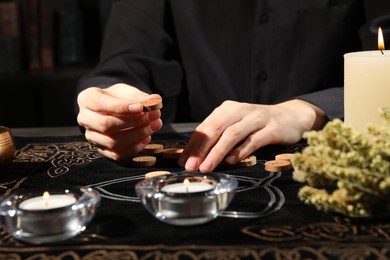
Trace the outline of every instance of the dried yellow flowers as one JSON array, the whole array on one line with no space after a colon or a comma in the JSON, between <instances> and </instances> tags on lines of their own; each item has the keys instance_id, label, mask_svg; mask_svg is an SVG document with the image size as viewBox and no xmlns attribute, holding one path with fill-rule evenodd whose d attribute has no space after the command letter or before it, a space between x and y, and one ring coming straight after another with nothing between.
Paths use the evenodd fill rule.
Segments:
<instances>
[{"instance_id":1,"label":"dried yellow flowers","mask_svg":"<svg viewBox=\"0 0 390 260\"><path fill-rule=\"evenodd\" d=\"M308 145L302 152L295 155L292 162L294 168L293 179L308 184L300 189L298 196L305 203L313 205L320 210L337 212L350 217L368 217L380 214L390 213L390 108L383 108L379 111L384 121L383 126L375 126L371 125L367 127L368 135L365 135L356 129L343 123L342 121L337 119L330 122L320 131L312 131L305 134Z\"/></svg>"}]
</instances>

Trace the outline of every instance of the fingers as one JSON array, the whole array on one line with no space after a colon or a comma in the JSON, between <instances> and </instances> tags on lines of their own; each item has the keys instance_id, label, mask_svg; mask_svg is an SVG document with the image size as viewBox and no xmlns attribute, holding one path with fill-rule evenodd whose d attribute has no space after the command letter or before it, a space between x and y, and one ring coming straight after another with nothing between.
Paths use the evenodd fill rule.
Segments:
<instances>
[{"instance_id":1,"label":"fingers","mask_svg":"<svg viewBox=\"0 0 390 260\"><path fill-rule=\"evenodd\" d=\"M249 138L250 140L251 135L255 130L250 122L254 122L248 119L244 119L231 126L226 129L217 143L213 146L204 160L199 166L199 171L204 172L208 172L213 171L220 162L230 153L230 158L229 160L230 164L234 164L242 159L246 158L250 154L258 148L252 142L248 142L245 146L241 145L235 148L243 139L245 143ZM238 149L235 153L231 153L232 149ZM261 124L261 129L263 126Z\"/></svg>"},{"instance_id":2,"label":"fingers","mask_svg":"<svg viewBox=\"0 0 390 260\"><path fill-rule=\"evenodd\" d=\"M78 123L86 129L86 139L97 146L100 153L109 158L116 160L122 160L141 151L146 144L151 140L151 135L162 127L161 114L160 110L144 112L141 103L143 100L156 99L161 99L161 96L155 94L149 95L135 88L125 84L116 84L106 89L94 88L89 88L80 93L78 97L78 102L80 109L77 119Z\"/></svg>"},{"instance_id":3,"label":"fingers","mask_svg":"<svg viewBox=\"0 0 390 260\"><path fill-rule=\"evenodd\" d=\"M110 114L100 114L90 110L85 109L81 109L77 119L78 123L82 126L89 130L105 133L117 132L123 129L144 125L159 118L160 118L161 114L160 110L152 111L147 113L129 114L118 114L114 115Z\"/></svg>"},{"instance_id":4,"label":"fingers","mask_svg":"<svg viewBox=\"0 0 390 260\"><path fill-rule=\"evenodd\" d=\"M187 171L197 171L200 165L206 156L210 148L208 148L213 146L215 142L213 136L209 136L201 130L197 129L192 136L189 143L188 143L179 159L178 164L186 168Z\"/></svg>"},{"instance_id":5,"label":"fingers","mask_svg":"<svg viewBox=\"0 0 390 260\"><path fill-rule=\"evenodd\" d=\"M241 103L230 101L226 101L218 108L201 124L197 128L179 160L179 164L185 167L189 171L195 171L199 169L202 163L202 170L206 171L209 169L214 169L230 149L232 147L236 144L235 138L228 138L223 149L219 149L220 138L224 135L226 131L230 126L234 125L242 119L242 113L248 109L248 104Z\"/></svg>"},{"instance_id":6,"label":"fingers","mask_svg":"<svg viewBox=\"0 0 390 260\"><path fill-rule=\"evenodd\" d=\"M227 127L221 134L219 128L206 128L206 131L196 130L188 145L183 153L184 154L179 163L185 163L185 167L187 171L194 171L198 170L206 172L212 171L231 149L233 148L237 141L235 140L241 140L243 133L236 132L232 133L233 128L241 124L236 123L231 126Z\"/></svg>"},{"instance_id":7,"label":"fingers","mask_svg":"<svg viewBox=\"0 0 390 260\"><path fill-rule=\"evenodd\" d=\"M79 124L87 129L102 132L116 132L129 127L135 127L146 124L149 121L155 120L161 116L160 111L153 111L148 114L143 113L143 107L140 102L143 100L154 99L161 99L161 96L156 94L148 95L127 85L122 84L118 84L107 89L103 89L92 87L85 90L78 95L78 102L80 109L79 114L77 119ZM133 97L135 99L141 99L138 101L132 101L128 99L124 99L123 96Z\"/></svg>"},{"instance_id":8,"label":"fingers","mask_svg":"<svg viewBox=\"0 0 390 260\"><path fill-rule=\"evenodd\" d=\"M179 164L185 167L187 171L193 171L210 172L214 170L221 161L225 159L228 164L234 164L247 157L259 148L269 144L279 143L283 143L288 131L295 132L294 130L287 127L282 127L283 123L279 122L278 117L285 119L287 113L275 107L249 104L234 102L229 102L223 104L214 112L197 128L195 132L179 160ZM297 141L295 137L289 140Z\"/></svg>"},{"instance_id":9,"label":"fingers","mask_svg":"<svg viewBox=\"0 0 390 260\"><path fill-rule=\"evenodd\" d=\"M112 114L135 113L133 114L141 113L143 109L141 103L134 101L130 101L127 99L123 99L112 96L106 91L102 89L93 87L85 90L78 95L78 103L80 108L84 108L88 110L94 111L101 114Z\"/></svg>"},{"instance_id":10,"label":"fingers","mask_svg":"<svg viewBox=\"0 0 390 260\"><path fill-rule=\"evenodd\" d=\"M226 158L228 164L234 164L247 157L248 156L260 147L266 145L273 140L272 136L272 130L267 130L266 123L267 125L268 120L258 115L258 113L254 113L245 117L244 117L239 121L227 127L218 140L214 145L210 147L205 157L199 156L190 156L185 166L188 171L193 171L198 170L202 172L210 172L214 170L220 162Z\"/></svg>"},{"instance_id":11,"label":"fingers","mask_svg":"<svg viewBox=\"0 0 390 260\"><path fill-rule=\"evenodd\" d=\"M275 135L275 128L267 126L260 130L246 137L244 141L236 147L232 148L226 157L225 162L229 165L233 165L246 158L252 154L255 151L260 148L273 143L272 140L276 140Z\"/></svg>"},{"instance_id":12,"label":"fingers","mask_svg":"<svg viewBox=\"0 0 390 260\"><path fill-rule=\"evenodd\" d=\"M162 123L161 119L157 119L144 126L122 130L122 131L110 134L101 133L96 131L87 130L85 134L86 139L91 142L95 144L98 148L99 152L105 156L114 160L121 160L126 159L138 153L143 149L145 145L149 143L151 139L151 135L162 127Z\"/></svg>"},{"instance_id":13,"label":"fingers","mask_svg":"<svg viewBox=\"0 0 390 260\"><path fill-rule=\"evenodd\" d=\"M146 137L142 142L130 145L131 146L120 148L122 149L111 149L103 147L99 147L97 148L98 152L104 156L113 160L118 161L124 160L135 154L139 153L151 140L150 136Z\"/></svg>"}]
</instances>

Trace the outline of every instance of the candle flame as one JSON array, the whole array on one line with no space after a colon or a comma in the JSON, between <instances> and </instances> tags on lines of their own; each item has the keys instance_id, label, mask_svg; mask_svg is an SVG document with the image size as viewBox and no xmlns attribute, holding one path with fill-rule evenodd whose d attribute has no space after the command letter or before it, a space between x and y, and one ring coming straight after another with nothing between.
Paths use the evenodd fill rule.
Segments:
<instances>
[{"instance_id":1,"label":"candle flame","mask_svg":"<svg viewBox=\"0 0 390 260\"><path fill-rule=\"evenodd\" d=\"M46 202L47 201L50 199L50 193L46 191L43 193L43 198Z\"/></svg>"},{"instance_id":2,"label":"candle flame","mask_svg":"<svg viewBox=\"0 0 390 260\"><path fill-rule=\"evenodd\" d=\"M379 27L378 30L378 49L382 51L382 50L386 49L385 48L383 33L381 27Z\"/></svg>"},{"instance_id":3,"label":"candle flame","mask_svg":"<svg viewBox=\"0 0 390 260\"><path fill-rule=\"evenodd\" d=\"M183 183L187 188L189 186L190 182L187 177L183 182Z\"/></svg>"}]
</instances>

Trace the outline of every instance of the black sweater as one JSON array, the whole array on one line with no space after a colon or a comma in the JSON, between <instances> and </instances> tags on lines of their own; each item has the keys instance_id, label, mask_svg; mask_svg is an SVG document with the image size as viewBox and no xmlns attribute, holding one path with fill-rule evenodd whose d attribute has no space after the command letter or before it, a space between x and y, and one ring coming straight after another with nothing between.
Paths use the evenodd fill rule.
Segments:
<instances>
[{"instance_id":1,"label":"black sweater","mask_svg":"<svg viewBox=\"0 0 390 260\"><path fill-rule=\"evenodd\" d=\"M201 121L225 100L264 104L273 104L294 98L303 99L322 108L330 119L343 117L343 54L361 49L358 31L365 21L363 5L361 0L270 0L266 1L248 0L124 0L115 3L107 26L100 62L95 70L80 80L79 91L91 86L106 87L119 82L135 86L149 93L160 93L168 104L181 94L181 104L188 105L192 117L187 121ZM174 113L168 109L165 113Z\"/></svg>"}]
</instances>

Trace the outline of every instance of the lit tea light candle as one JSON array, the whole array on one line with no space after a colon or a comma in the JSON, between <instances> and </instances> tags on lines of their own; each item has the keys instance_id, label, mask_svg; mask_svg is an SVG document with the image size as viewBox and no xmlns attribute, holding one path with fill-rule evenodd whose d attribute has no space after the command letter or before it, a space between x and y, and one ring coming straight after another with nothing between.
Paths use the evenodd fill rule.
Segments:
<instances>
[{"instance_id":1,"label":"lit tea light candle","mask_svg":"<svg viewBox=\"0 0 390 260\"><path fill-rule=\"evenodd\" d=\"M209 183L205 182L190 182L188 178L187 178L181 183L179 183L169 184L163 187L162 187L161 191L169 193L189 193L204 192L210 190L214 188L214 186Z\"/></svg>"},{"instance_id":2,"label":"lit tea light candle","mask_svg":"<svg viewBox=\"0 0 390 260\"><path fill-rule=\"evenodd\" d=\"M49 192L43 192L45 193L41 196L36 197L28 199L19 204L19 208L25 210L46 210L65 207L69 206L75 203L77 199L73 196L69 194L58 194L50 195Z\"/></svg>"},{"instance_id":3,"label":"lit tea light candle","mask_svg":"<svg viewBox=\"0 0 390 260\"><path fill-rule=\"evenodd\" d=\"M136 191L138 196L146 209L158 219L166 223L177 225L194 225L208 222L217 217L228 205L234 196L238 183L236 179L229 175L220 173L194 173L181 173L168 175L145 179L136 184Z\"/></svg>"},{"instance_id":4,"label":"lit tea light candle","mask_svg":"<svg viewBox=\"0 0 390 260\"><path fill-rule=\"evenodd\" d=\"M390 107L390 101L390 51L385 50L384 40L381 28L378 28L378 47L379 51L367 51L348 53L344 55L344 101L345 123L356 126L360 131L365 132L368 124L380 124L381 120L378 111L379 107Z\"/></svg>"},{"instance_id":5,"label":"lit tea light candle","mask_svg":"<svg viewBox=\"0 0 390 260\"><path fill-rule=\"evenodd\" d=\"M59 190L48 192L40 193L31 192L26 194L17 192L3 197L0 201L0 214L2 217L1 225L17 239L29 243L37 244L57 242L70 238L85 230L87 224L93 217L99 205L101 197L98 191L88 187L81 187L78 189L71 189Z\"/></svg>"}]
</instances>

